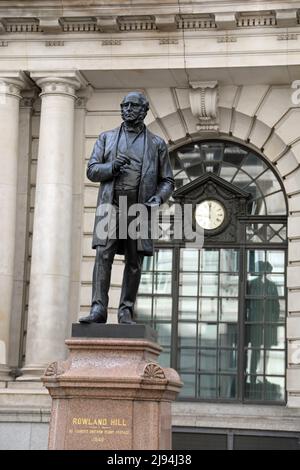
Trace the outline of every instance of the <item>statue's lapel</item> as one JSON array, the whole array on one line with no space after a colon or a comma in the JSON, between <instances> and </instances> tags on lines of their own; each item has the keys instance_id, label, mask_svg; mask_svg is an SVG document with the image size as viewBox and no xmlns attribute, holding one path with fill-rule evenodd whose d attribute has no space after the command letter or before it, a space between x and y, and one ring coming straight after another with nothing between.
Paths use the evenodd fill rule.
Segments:
<instances>
[{"instance_id":1,"label":"statue's lapel","mask_svg":"<svg viewBox=\"0 0 300 470\"><path fill-rule=\"evenodd\" d=\"M110 154L111 152L111 160L113 161L116 157L117 154L119 141L122 129L122 124L120 127L115 129L115 132L113 136L113 140L111 149Z\"/></svg>"},{"instance_id":2,"label":"statue's lapel","mask_svg":"<svg viewBox=\"0 0 300 470\"><path fill-rule=\"evenodd\" d=\"M152 135L148 130L146 127L145 132L145 139L144 152L142 168L141 180L143 179L146 173L151 165L152 162L155 157L155 147L152 139Z\"/></svg>"}]
</instances>

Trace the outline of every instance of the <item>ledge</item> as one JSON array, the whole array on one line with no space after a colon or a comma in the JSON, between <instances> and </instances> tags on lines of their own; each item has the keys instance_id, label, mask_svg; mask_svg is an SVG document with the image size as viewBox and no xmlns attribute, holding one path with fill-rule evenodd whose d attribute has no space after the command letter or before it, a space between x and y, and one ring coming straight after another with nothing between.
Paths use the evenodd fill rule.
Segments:
<instances>
[{"instance_id":1,"label":"ledge","mask_svg":"<svg viewBox=\"0 0 300 470\"><path fill-rule=\"evenodd\" d=\"M286 406L247 405L237 404L197 403L193 402L175 402L172 406L172 425L182 427L221 428L225 428L279 431L287 431L300 432L300 409L287 408Z\"/></svg>"}]
</instances>

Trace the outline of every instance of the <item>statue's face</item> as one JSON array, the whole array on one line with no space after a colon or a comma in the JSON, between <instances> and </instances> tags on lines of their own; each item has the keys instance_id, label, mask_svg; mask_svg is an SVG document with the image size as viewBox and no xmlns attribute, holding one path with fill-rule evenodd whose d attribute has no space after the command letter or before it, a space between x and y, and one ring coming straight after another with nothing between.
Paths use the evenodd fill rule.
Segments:
<instances>
[{"instance_id":1,"label":"statue's face","mask_svg":"<svg viewBox=\"0 0 300 470\"><path fill-rule=\"evenodd\" d=\"M142 101L138 95L133 93L129 93L123 100L121 104L121 111L122 119L126 122L131 123L135 123L143 121L145 117L146 113L145 108Z\"/></svg>"}]
</instances>

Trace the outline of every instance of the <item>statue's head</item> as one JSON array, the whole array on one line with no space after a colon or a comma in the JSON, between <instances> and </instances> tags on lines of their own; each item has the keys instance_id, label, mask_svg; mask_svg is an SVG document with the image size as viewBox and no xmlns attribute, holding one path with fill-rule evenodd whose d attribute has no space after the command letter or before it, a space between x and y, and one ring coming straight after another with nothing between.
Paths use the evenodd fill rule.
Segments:
<instances>
[{"instance_id":1,"label":"statue's head","mask_svg":"<svg viewBox=\"0 0 300 470\"><path fill-rule=\"evenodd\" d=\"M146 97L142 93L138 92L131 92L126 95L121 103L121 114L123 121L133 126L143 122L149 109L149 103Z\"/></svg>"}]
</instances>

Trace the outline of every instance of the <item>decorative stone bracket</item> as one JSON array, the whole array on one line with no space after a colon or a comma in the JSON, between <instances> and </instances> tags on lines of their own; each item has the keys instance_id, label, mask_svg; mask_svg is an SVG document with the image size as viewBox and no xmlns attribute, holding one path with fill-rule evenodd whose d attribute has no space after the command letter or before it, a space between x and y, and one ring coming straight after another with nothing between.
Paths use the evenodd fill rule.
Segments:
<instances>
[{"instance_id":1,"label":"decorative stone bracket","mask_svg":"<svg viewBox=\"0 0 300 470\"><path fill-rule=\"evenodd\" d=\"M219 128L218 117L218 81L210 81L204 82L196 81L190 83L191 88L189 94L191 110L194 116L198 119L197 130L200 132L218 132Z\"/></svg>"}]
</instances>

